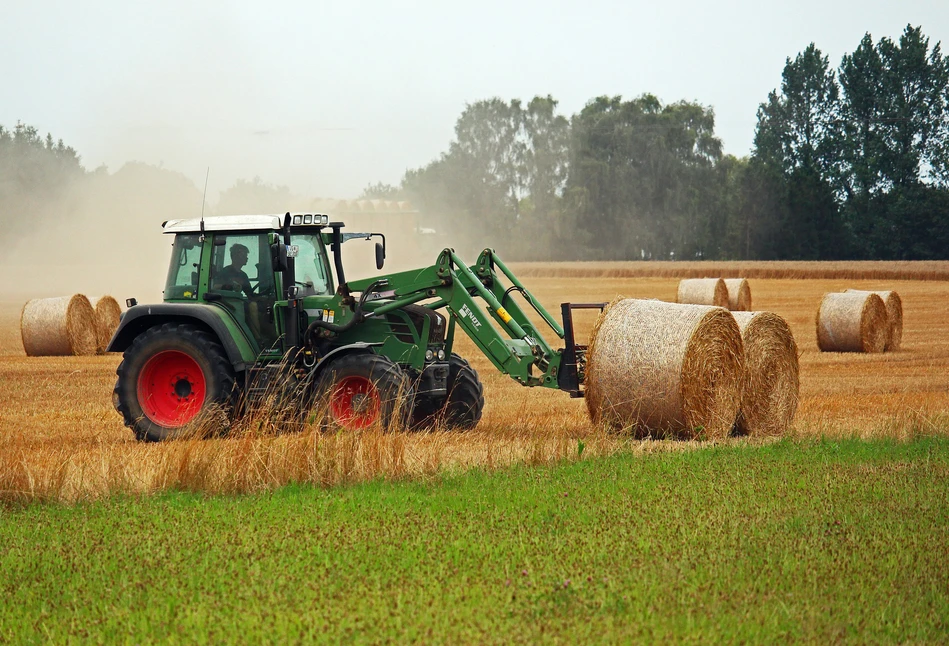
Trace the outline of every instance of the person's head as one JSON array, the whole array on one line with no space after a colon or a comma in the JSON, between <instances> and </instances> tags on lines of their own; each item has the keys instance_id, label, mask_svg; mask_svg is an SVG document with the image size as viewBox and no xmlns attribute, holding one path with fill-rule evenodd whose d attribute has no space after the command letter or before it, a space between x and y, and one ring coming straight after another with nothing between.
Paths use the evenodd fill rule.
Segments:
<instances>
[{"instance_id":1,"label":"person's head","mask_svg":"<svg viewBox=\"0 0 949 646\"><path fill-rule=\"evenodd\" d=\"M245 245L237 243L233 245L230 249L231 262L234 267L241 268L248 262L249 250Z\"/></svg>"}]
</instances>

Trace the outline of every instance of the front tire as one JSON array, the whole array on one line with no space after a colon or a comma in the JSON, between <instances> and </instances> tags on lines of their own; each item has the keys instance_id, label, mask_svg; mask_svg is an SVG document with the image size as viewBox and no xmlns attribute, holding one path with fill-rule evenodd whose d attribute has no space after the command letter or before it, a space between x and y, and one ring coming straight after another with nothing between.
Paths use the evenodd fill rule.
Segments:
<instances>
[{"instance_id":1,"label":"front tire","mask_svg":"<svg viewBox=\"0 0 949 646\"><path fill-rule=\"evenodd\" d=\"M345 430L362 430L378 425L385 430L405 427L409 420L414 393L410 380L401 368L385 356L366 353L345 355L333 360L324 370L318 382L316 396L317 405L325 409L325 419L330 427Z\"/></svg>"},{"instance_id":2,"label":"front tire","mask_svg":"<svg viewBox=\"0 0 949 646\"><path fill-rule=\"evenodd\" d=\"M138 440L153 442L176 438L192 432L210 414L222 415L225 422L232 409L235 384L234 370L221 345L211 334L187 323L166 323L147 330L136 338L126 351L116 371L117 379L113 394L114 405Z\"/></svg>"},{"instance_id":3,"label":"front tire","mask_svg":"<svg viewBox=\"0 0 949 646\"><path fill-rule=\"evenodd\" d=\"M483 386L476 372L465 359L453 352L449 361L449 373L447 387L448 392L445 398L437 400L420 401L413 412L413 427L418 428L432 427L442 422L448 429L470 430L476 427L481 418L484 405Z\"/></svg>"}]
</instances>

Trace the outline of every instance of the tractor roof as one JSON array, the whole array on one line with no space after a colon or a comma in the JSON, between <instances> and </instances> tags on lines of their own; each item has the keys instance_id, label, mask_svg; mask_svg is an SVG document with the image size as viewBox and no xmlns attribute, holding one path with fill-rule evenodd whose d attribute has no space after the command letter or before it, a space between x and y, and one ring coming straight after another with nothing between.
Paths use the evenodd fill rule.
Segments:
<instances>
[{"instance_id":1,"label":"tractor roof","mask_svg":"<svg viewBox=\"0 0 949 646\"><path fill-rule=\"evenodd\" d=\"M181 233L207 231L223 231L256 230L276 231L281 229L288 214L282 215L241 215L211 216L202 218L169 220L163 223L164 233ZM328 224L328 217L322 214L312 215L293 214L293 225L303 224L320 226Z\"/></svg>"}]
</instances>

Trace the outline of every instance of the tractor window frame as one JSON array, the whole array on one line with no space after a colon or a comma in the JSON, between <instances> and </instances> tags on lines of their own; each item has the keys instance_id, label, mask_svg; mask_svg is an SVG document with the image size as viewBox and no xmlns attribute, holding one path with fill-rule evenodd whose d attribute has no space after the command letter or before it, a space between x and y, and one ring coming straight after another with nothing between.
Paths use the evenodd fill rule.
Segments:
<instances>
[{"instance_id":1,"label":"tractor window frame","mask_svg":"<svg viewBox=\"0 0 949 646\"><path fill-rule=\"evenodd\" d=\"M205 247L200 233L179 233L175 237L172 247L172 252L165 287L163 294L165 300L198 299L201 266Z\"/></svg>"},{"instance_id":2,"label":"tractor window frame","mask_svg":"<svg viewBox=\"0 0 949 646\"><path fill-rule=\"evenodd\" d=\"M220 291L224 288L218 280L219 274L233 262L233 248L239 244L247 249L247 262L241 268L241 272L246 276L250 287L256 293L263 286L274 290L272 268L269 251L269 235L263 232L229 231L227 232L214 232L211 247L211 258L209 264L209 283L211 291ZM239 284L229 282L230 291L241 293ZM246 298L250 294L242 294Z\"/></svg>"},{"instance_id":3,"label":"tractor window frame","mask_svg":"<svg viewBox=\"0 0 949 646\"><path fill-rule=\"evenodd\" d=\"M303 284L302 296L327 296L335 293L336 287L324 241L320 232L314 231L291 231L291 244L296 245L299 251L294 261L294 268L295 278L298 284ZM312 287L307 286L308 281L313 283Z\"/></svg>"}]
</instances>

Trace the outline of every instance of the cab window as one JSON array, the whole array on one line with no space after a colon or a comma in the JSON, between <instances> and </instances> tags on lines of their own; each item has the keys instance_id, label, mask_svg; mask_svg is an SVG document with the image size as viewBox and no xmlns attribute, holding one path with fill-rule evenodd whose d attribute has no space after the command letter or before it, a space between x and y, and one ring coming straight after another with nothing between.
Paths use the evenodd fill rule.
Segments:
<instances>
[{"instance_id":1,"label":"cab window","mask_svg":"<svg viewBox=\"0 0 949 646\"><path fill-rule=\"evenodd\" d=\"M334 289L326 257L317 234L294 234L291 242L299 248L294 265L296 280L301 289L301 296L333 294Z\"/></svg>"},{"instance_id":2,"label":"cab window","mask_svg":"<svg viewBox=\"0 0 949 646\"><path fill-rule=\"evenodd\" d=\"M211 289L217 291L233 292L246 297L261 293L261 289L273 288L272 273L269 257L266 253L267 247L267 234L242 235L232 234L216 234L214 240L210 275Z\"/></svg>"},{"instance_id":3,"label":"cab window","mask_svg":"<svg viewBox=\"0 0 949 646\"><path fill-rule=\"evenodd\" d=\"M199 240L200 234L178 234L175 239L164 294L166 300L178 299L197 298L200 265L203 245Z\"/></svg>"}]
</instances>

